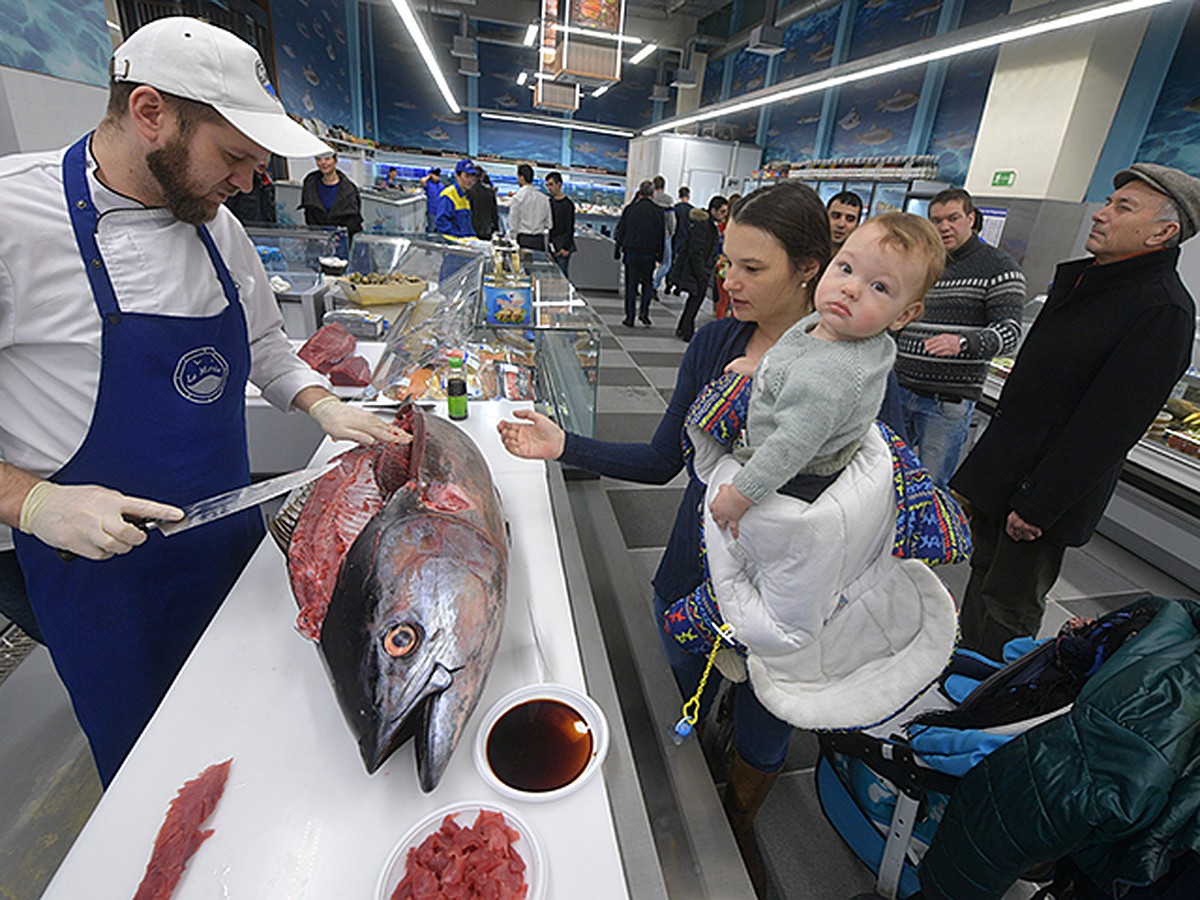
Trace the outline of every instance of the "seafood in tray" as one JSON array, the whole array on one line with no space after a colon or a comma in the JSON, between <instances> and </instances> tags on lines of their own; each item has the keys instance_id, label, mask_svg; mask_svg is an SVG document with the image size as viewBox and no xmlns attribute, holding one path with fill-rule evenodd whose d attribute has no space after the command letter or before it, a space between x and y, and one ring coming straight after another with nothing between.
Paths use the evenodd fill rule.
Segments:
<instances>
[{"instance_id":1,"label":"seafood in tray","mask_svg":"<svg viewBox=\"0 0 1200 900\"><path fill-rule=\"evenodd\" d=\"M290 581L300 610L296 627L317 643L368 772L373 773L410 735L414 738L419 781L426 793L436 786L483 691L499 640L506 599L508 546L501 506L485 460L471 439L455 425L406 405L397 413L396 422L414 437L409 445L379 443L342 453L336 469L290 496L271 524L271 533L287 555Z\"/></svg>"}]
</instances>

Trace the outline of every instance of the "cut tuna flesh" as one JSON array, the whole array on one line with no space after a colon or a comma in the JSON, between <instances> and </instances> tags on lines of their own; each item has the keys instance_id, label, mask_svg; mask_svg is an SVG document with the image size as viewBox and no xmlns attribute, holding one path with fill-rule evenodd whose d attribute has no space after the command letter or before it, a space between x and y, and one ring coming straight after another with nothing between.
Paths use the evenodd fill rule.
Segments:
<instances>
[{"instance_id":1,"label":"cut tuna flesh","mask_svg":"<svg viewBox=\"0 0 1200 900\"><path fill-rule=\"evenodd\" d=\"M369 384L371 379L371 370L365 358L355 355L343 360L335 365L329 370L328 375L332 384L342 386L355 386L360 387Z\"/></svg>"},{"instance_id":2,"label":"cut tuna flesh","mask_svg":"<svg viewBox=\"0 0 1200 900\"><path fill-rule=\"evenodd\" d=\"M323 374L328 373L335 365L353 354L356 346L356 339L345 327L337 323L332 323L321 328L298 350L298 355L314 369Z\"/></svg>"},{"instance_id":3,"label":"cut tuna flesh","mask_svg":"<svg viewBox=\"0 0 1200 900\"><path fill-rule=\"evenodd\" d=\"M170 804L165 820L156 837L152 854L142 881L133 900L169 900L182 876L187 863L205 840L213 834L213 829L200 830L200 826L212 815L224 791L232 758L221 763L211 765L196 777L184 783Z\"/></svg>"}]
</instances>

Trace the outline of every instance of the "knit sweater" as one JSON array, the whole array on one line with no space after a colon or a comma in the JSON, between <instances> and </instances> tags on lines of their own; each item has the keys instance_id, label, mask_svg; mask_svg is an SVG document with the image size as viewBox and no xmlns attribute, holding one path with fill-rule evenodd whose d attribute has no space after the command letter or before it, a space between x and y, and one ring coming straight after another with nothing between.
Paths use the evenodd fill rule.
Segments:
<instances>
[{"instance_id":1,"label":"knit sweater","mask_svg":"<svg viewBox=\"0 0 1200 900\"><path fill-rule=\"evenodd\" d=\"M820 318L814 312L792 326L762 358L755 372L748 419L748 447L735 451L734 457L745 465L733 480L733 486L757 504L798 474L833 475L849 463L878 412L896 350L887 333L856 341L828 341L809 334Z\"/></svg>"},{"instance_id":2,"label":"knit sweater","mask_svg":"<svg viewBox=\"0 0 1200 900\"><path fill-rule=\"evenodd\" d=\"M921 320L902 329L897 339L896 374L901 385L917 393L975 400L981 396L989 361L996 356L1014 353L1021 333L1022 311L1026 294L1026 280L1017 263L1004 252L974 237L950 253L945 272L925 296L925 310ZM966 339L966 348L956 356L936 357L925 352L924 340L942 333L956 334Z\"/></svg>"}]
</instances>

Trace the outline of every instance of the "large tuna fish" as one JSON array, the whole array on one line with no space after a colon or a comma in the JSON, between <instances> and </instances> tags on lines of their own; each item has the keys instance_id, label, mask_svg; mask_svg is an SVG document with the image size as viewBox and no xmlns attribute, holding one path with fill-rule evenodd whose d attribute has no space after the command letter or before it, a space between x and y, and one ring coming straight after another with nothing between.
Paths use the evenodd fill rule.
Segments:
<instances>
[{"instance_id":1,"label":"large tuna fish","mask_svg":"<svg viewBox=\"0 0 1200 900\"><path fill-rule=\"evenodd\" d=\"M342 708L357 737L366 769L373 773L404 740L415 735L418 772L423 791L435 788L481 694L498 644L505 605L507 542L499 501L486 464L474 443L455 425L406 406L396 420L414 435L411 446L381 445L348 451L337 468L316 483L295 523L287 548L293 589L300 604L299 630L318 641ZM273 528L278 540L287 540L288 503Z\"/></svg>"}]
</instances>

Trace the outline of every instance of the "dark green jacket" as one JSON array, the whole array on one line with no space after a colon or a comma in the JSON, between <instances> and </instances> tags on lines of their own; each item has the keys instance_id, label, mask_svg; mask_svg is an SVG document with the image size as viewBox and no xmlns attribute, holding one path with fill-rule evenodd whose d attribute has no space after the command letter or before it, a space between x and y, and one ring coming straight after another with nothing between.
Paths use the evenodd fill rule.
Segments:
<instances>
[{"instance_id":1,"label":"dark green jacket","mask_svg":"<svg viewBox=\"0 0 1200 900\"><path fill-rule=\"evenodd\" d=\"M1200 849L1200 640L1200 602L1148 598L1142 601L1161 607L1153 620L1088 680L1070 712L1037 727L999 749L961 780L919 871L923 894L935 900L971 900L1000 897L1025 870L1069 855L1099 885L1119 896L1123 885L1150 885L1166 871L1172 859L1187 849Z\"/></svg>"}]
</instances>

